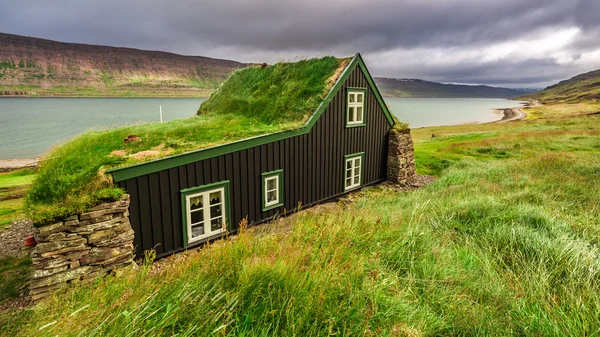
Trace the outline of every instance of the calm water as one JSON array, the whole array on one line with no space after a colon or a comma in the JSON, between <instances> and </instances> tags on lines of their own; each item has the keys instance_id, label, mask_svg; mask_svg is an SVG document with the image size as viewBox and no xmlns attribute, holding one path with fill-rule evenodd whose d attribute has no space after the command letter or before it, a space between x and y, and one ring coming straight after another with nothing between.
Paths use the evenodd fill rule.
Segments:
<instances>
[{"instance_id":1,"label":"calm water","mask_svg":"<svg viewBox=\"0 0 600 337\"><path fill-rule=\"evenodd\" d=\"M38 157L43 154L52 146L66 141L79 134L91 129L99 130L118 126L159 121L159 105L163 110L163 117L165 121L193 116L203 99L123 98L1 98L0 103L0 160ZM413 128L427 126L460 124L464 123L493 121L501 118L499 114L494 114L491 109L517 106L517 102L498 99L385 99L393 113L402 121L408 122Z\"/></svg>"},{"instance_id":2,"label":"calm water","mask_svg":"<svg viewBox=\"0 0 600 337\"><path fill-rule=\"evenodd\" d=\"M0 98L0 160L9 159L32 158L44 154L52 145L66 141L79 134L92 129L100 130L118 126L159 121L159 106L162 106L164 121L185 118L193 116L204 99L135 98Z\"/></svg>"},{"instance_id":3,"label":"calm water","mask_svg":"<svg viewBox=\"0 0 600 337\"><path fill-rule=\"evenodd\" d=\"M430 126L453 125L469 123L489 122L501 119L504 115L493 112L493 109L502 108L508 108L520 106L520 102L501 99L473 98L408 98L396 99L386 98L385 100L394 114L398 117L400 121L408 122L412 128L416 128Z\"/></svg>"}]
</instances>

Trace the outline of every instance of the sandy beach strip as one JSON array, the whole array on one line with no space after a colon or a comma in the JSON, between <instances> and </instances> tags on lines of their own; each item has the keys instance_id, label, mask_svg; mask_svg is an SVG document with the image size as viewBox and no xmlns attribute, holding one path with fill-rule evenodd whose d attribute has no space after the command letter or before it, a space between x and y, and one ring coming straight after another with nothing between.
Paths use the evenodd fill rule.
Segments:
<instances>
[{"instance_id":1,"label":"sandy beach strip","mask_svg":"<svg viewBox=\"0 0 600 337\"><path fill-rule=\"evenodd\" d=\"M24 168L37 168L39 162L39 158L31 158L27 159L16 159L4 160L0 160L0 172L8 172Z\"/></svg>"}]
</instances>

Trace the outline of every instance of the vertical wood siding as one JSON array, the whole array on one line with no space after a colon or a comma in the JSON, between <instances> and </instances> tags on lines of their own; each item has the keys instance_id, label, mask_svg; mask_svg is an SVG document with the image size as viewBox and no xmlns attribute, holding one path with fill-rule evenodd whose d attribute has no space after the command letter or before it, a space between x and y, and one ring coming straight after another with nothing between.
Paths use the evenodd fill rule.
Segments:
<instances>
[{"instance_id":1,"label":"vertical wood siding","mask_svg":"<svg viewBox=\"0 0 600 337\"><path fill-rule=\"evenodd\" d=\"M160 257L185 249L183 245L183 228L181 211L180 190L226 180L230 182L231 218L229 222L232 230L236 231L241 220L247 217L250 223L259 223L268 220L277 214L296 209L298 205L307 206L313 205L344 193L344 155L365 152L363 168L364 172L363 186L386 180L387 138L390 127L385 116L359 67L356 67L308 134L301 135L272 143L208 159L155 173L126 180L118 183L131 195L130 219L135 235L136 254L140 257L145 250L154 248ZM262 188L261 173L283 168L284 196L284 206L266 212L262 211ZM345 128L346 110L346 87L359 87L368 88L366 95L366 127Z\"/></svg>"}]
</instances>

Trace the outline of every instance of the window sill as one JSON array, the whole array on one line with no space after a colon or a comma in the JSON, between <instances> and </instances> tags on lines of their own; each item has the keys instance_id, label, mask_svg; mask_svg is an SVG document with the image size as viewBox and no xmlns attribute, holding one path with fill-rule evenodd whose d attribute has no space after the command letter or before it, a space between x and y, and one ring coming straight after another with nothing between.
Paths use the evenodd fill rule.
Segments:
<instances>
[{"instance_id":1,"label":"window sill","mask_svg":"<svg viewBox=\"0 0 600 337\"><path fill-rule=\"evenodd\" d=\"M264 212L277 208L282 207L283 205L282 201L281 203L276 204L269 206L263 207L262 210Z\"/></svg>"},{"instance_id":2,"label":"window sill","mask_svg":"<svg viewBox=\"0 0 600 337\"><path fill-rule=\"evenodd\" d=\"M366 123L363 123L359 124L346 124L346 128L362 127L366 126Z\"/></svg>"}]
</instances>

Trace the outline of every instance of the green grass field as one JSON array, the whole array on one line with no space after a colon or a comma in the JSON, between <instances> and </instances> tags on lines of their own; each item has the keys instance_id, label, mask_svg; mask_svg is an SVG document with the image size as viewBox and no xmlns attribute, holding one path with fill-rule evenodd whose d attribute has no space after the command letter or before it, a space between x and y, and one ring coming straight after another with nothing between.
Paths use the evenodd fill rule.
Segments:
<instances>
[{"instance_id":1,"label":"green grass field","mask_svg":"<svg viewBox=\"0 0 600 337\"><path fill-rule=\"evenodd\" d=\"M546 106L527 111L533 118L513 123L414 129L418 172L438 175L439 181L415 192L401 192L381 186L357 193L337 207L320 207L236 236L234 240L221 240L211 246L175 259L158 271L150 272L149 264L118 277L109 277L89 286L80 285L27 311L0 314L0 334L15 336L88 336L123 335L312 336L348 335L389 336L594 336L600 333L600 117Z\"/></svg>"},{"instance_id":2,"label":"green grass field","mask_svg":"<svg viewBox=\"0 0 600 337\"><path fill-rule=\"evenodd\" d=\"M14 220L25 217L24 210L23 199L27 191L35 177L35 172L28 170L20 170L9 173L0 173L0 230L5 226L9 224Z\"/></svg>"}]
</instances>

